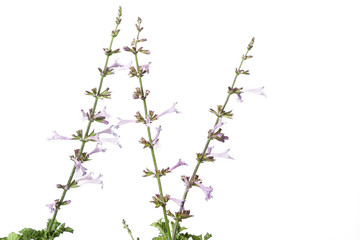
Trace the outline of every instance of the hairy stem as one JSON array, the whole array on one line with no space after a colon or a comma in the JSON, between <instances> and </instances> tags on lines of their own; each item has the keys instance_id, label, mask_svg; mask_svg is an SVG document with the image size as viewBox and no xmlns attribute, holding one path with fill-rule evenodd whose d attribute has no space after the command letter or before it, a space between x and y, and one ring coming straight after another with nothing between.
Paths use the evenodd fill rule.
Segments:
<instances>
[{"instance_id":1,"label":"hairy stem","mask_svg":"<svg viewBox=\"0 0 360 240\"><path fill-rule=\"evenodd\" d=\"M152 143L150 147L154 167L155 169L155 174L157 181L160 197L161 202L164 202L164 196L161 183L160 176L156 173L158 173L157 160L156 162L155 152ZM171 233L168 218L166 212L166 206L162 204L163 213L167 231L167 236L168 240L171 240ZM146 102L146 98L143 98L143 102L145 114L145 119L147 119L148 115L148 111ZM140 72L140 65L139 67L137 52L134 53L135 57L136 67L137 72ZM144 91L141 76L138 76L139 82L140 87L142 95L144 96ZM150 128L149 125L147 128L148 140L150 143L153 141L152 140ZM137 40L139 40L139 35L140 31L138 31ZM135 50L137 47L137 41L135 44Z\"/></svg>"},{"instance_id":2,"label":"hairy stem","mask_svg":"<svg viewBox=\"0 0 360 240\"><path fill-rule=\"evenodd\" d=\"M210 138L208 138L206 142L205 146L202 152L201 157L196 161L198 161L193 172L191 177L190 180L194 178L196 175L204 157L207 151L209 144L212 139ZM177 227L178 229L179 220L176 220L172 233L172 239L175 239L176 231ZM229 100L231 93L228 93L228 94L224 103L221 110L225 112L225 108ZM184 206L186 198L190 188L187 188L186 186L183 196L183 203L182 207ZM233 88L236 82L237 78L240 74L237 72L236 72L231 88ZM245 59L243 58L240 64L238 69L240 70ZM221 116L218 116L215 122L214 126L218 124L220 117ZM249 50L249 47L245 55L246 57L251 47ZM180 207L179 212L181 209Z\"/></svg>"},{"instance_id":3,"label":"hairy stem","mask_svg":"<svg viewBox=\"0 0 360 240\"><path fill-rule=\"evenodd\" d=\"M60 209L60 207L63 202L67 192L70 189L64 189L59 202L60 203L56 204L55 210L53 216L49 225L48 226L47 231L48 233L51 229L55 221L57 214ZM66 185L70 186L74 176L76 168L76 164L74 164ZM88 118L90 119L94 116L98 101L99 98L96 95L91 114L92 115ZM100 82L99 84L98 91L98 95L101 93L101 90L105 74L101 74ZM88 123L84 137L85 135L86 137L89 133L91 125L93 121L89 120ZM78 156L80 156L83 152L86 142L87 141L82 141L82 142ZM104 72L107 68L110 55L107 55L104 67ZM110 45L108 49L111 50L114 38L116 37L116 35L112 35ZM116 26L114 31L116 32L120 23L121 22L117 22ZM119 8L119 19L121 15L121 8Z\"/></svg>"}]
</instances>

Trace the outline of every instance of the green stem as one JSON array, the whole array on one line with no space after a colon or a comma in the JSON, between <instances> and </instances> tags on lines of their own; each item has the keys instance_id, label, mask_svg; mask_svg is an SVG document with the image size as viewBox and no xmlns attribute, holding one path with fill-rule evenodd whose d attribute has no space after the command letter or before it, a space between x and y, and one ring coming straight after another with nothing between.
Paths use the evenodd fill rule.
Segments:
<instances>
[{"instance_id":1,"label":"green stem","mask_svg":"<svg viewBox=\"0 0 360 240\"><path fill-rule=\"evenodd\" d=\"M160 197L161 202L164 202L164 199L162 187L160 177L157 173L158 173L157 160L156 162L155 152L153 147L152 144L150 148L153 162L153 163L155 170L155 175L157 179L158 186ZM167 237L168 240L171 240L171 233L168 218L166 212L166 206L162 204L163 213L166 227L168 236ZM146 101L146 98L143 98L143 102L145 114L145 119L147 119L148 113ZM137 72L140 72L140 67L138 61L137 53L135 51L134 56L135 54L135 60L136 64ZM144 93L141 76L138 76L142 96L144 96ZM147 127L148 139L151 144L152 141L150 127ZM138 31L137 40L139 39L139 35L140 31ZM137 41L135 44L135 50L137 46Z\"/></svg>"},{"instance_id":2,"label":"green stem","mask_svg":"<svg viewBox=\"0 0 360 240\"><path fill-rule=\"evenodd\" d=\"M61 197L59 202L56 206L53 216L49 225L47 229L47 232L49 232L55 221L57 214L60 209L60 207L63 202L67 192L70 189L64 189ZM69 187L71 183L76 169L76 165L74 164L66 185ZM97 95L94 102L90 119L94 116L98 101L98 97ZM105 74L101 74L101 77L98 90L98 95L101 93L101 90ZM87 136L89 133L91 125L93 121L89 120L86 130L86 132L84 136ZM86 142L87 141L83 141L81 145L80 152L79 150L78 157L79 155L80 157L83 152ZM104 72L107 68L108 62L110 55L107 55L104 68ZM117 36L113 35L111 39L110 45L109 48L111 50L114 38ZM116 32L120 23L116 24L115 32Z\"/></svg>"},{"instance_id":3,"label":"green stem","mask_svg":"<svg viewBox=\"0 0 360 240\"><path fill-rule=\"evenodd\" d=\"M191 177L190 180L194 178L195 177L204 157L209 145L211 138L208 138L206 142L205 146L202 152L201 157L196 161L198 161L197 165L196 165ZM176 220L172 233L172 239L175 239L176 231L177 227L178 229L179 220ZM222 107L221 111L225 111L225 108L229 100L231 93L228 93L228 94L224 103ZM184 206L186 198L190 188L188 188L186 187L183 195L183 199L184 201L182 207ZM237 78L240 74L236 72L231 88L233 88L236 82ZM243 58L240 64L238 69L240 70L245 59ZM214 125L218 124L220 117L221 116L218 116ZM250 49L248 49L245 55L246 57ZM180 207L179 212L181 209Z\"/></svg>"}]
</instances>

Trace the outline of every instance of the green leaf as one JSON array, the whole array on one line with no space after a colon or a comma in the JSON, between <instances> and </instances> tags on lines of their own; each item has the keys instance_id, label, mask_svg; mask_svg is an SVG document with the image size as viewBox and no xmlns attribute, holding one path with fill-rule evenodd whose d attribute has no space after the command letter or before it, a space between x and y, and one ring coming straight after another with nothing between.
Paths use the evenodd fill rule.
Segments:
<instances>
[{"instance_id":1,"label":"green leaf","mask_svg":"<svg viewBox=\"0 0 360 240\"><path fill-rule=\"evenodd\" d=\"M202 235L197 236L195 235L191 235L192 239L195 240L202 240Z\"/></svg>"},{"instance_id":2,"label":"green leaf","mask_svg":"<svg viewBox=\"0 0 360 240\"><path fill-rule=\"evenodd\" d=\"M155 227L159 230L160 234L158 237L153 238L153 240L163 240L167 239L167 232L165 222L161 221L163 220L162 219L158 220L158 222L155 222L150 225L151 226Z\"/></svg>"},{"instance_id":3,"label":"green leaf","mask_svg":"<svg viewBox=\"0 0 360 240\"><path fill-rule=\"evenodd\" d=\"M65 227L65 223L62 224L56 220L55 220L49 232L52 239L56 237L59 237L61 233L68 232L73 233L74 230L73 229L69 227ZM47 229L51 221L51 219L50 218L47 224Z\"/></svg>"},{"instance_id":4,"label":"green leaf","mask_svg":"<svg viewBox=\"0 0 360 240\"><path fill-rule=\"evenodd\" d=\"M21 235L16 234L16 233L13 232L9 234L7 238L4 239L8 240L20 240L21 239Z\"/></svg>"},{"instance_id":5,"label":"green leaf","mask_svg":"<svg viewBox=\"0 0 360 240\"><path fill-rule=\"evenodd\" d=\"M37 239L41 237L42 233L42 231L38 231L30 228L25 228L20 231L19 231L23 236L22 240L26 240Z\"/></svg>"},{"instance_id":6,"label":"green leaf","mask_svg":"<svg viewBox=\"0 0 360 240\"><path fill-rule=\"evenodd\" d=\"M208 233L204 236L204 240L207 240L212 237L212 235Z\"/></svg>"}]
</instances>

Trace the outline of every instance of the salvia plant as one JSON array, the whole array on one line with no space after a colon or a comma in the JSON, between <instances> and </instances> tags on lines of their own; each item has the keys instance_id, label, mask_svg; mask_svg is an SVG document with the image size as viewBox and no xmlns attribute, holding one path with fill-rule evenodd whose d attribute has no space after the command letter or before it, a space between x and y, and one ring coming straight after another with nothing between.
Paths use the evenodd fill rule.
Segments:
<instances>
[{"instance_id":1,"label":"salvia plant","mask_svg":"<svg viewBox=\"0 0 360 240\"><path fill-rule=\"evenodd\" d=\"M209 183L209 179L202 179L198 173L199 168L209 162L213 162L218 158L233 159L229 154L229 149L223 152L217 152L209 143L214 142L225 143L229 138L223 131L224 119L232 119L233 113L227 107L230 97L234 95L242 103L243 95L249 92L265 96L262 87L255 89L246 89L236 86L237 80L240 75L249 75L249 71L242 68L245 61L253 57L249 54L254 44L254 37L249 43L239 65L235 70L235 75L231 84L227 89L224 102L208 110L213 114L214 122L209 128L203 149L195 154L196 165L190 175L181 175L179 179L184 183L184 194L179 198L172 197L162 186L162 181L166 175L172 173L181 166L188 164L180 159L173 167L160 168L155 150L159 143L159 137L162 130L161 126L156 126L154 132L154 123L169 113L179 113L175 103L163 112L155 113L148 104L147 99L150 95L150 91L144 88L143 80L149 73L151 62L141 63L142 54L149 55L150 51L141 45L148 40L142 36L143 27L141 18L137 19L136 27L137 33L134 39L129 45L122 48L113 48L114 39L119 36L122 11L120 6L117 17L115 28L111 33L111 38L109 46L103 49L105 56L105 62L103 67L98 69L100 73L100 80L98 86L84 92L93 102L88 110L81 110L82 118L87 121L86 129L78 130L71 136L63 136L54 131L49 140L69 140L78 141L79 148L76 148L70 156L73 166L66 182L55 185L61 192L60 197L46 205L53 216L48 220L44 229L40 230L25 228L17 233L13 232L1 240L28 240L33 239L38 240L53 239L66 232L73 233L73 229L64 223L58 222L57 217L60 210L71 202L66 196L67 192L87 184L97 184L103 187L102 175L94 173L86 168L86 163L91 160L92 155L107 151L103 146L109 143L120 146L118 129L122 125L133 122L144 126L144 136L140 137L139 143L149 150L153 168L151 169L146 168L143 172L143 177L150 177L155 178L158 189L158 193L152 196L152 203L155 208L161 209L163 217L150 225L159 230L159 234L151 239L156 240L184 240L188 239L199 240L207 240L213 236L209 233L202 235L196 235L186 232L186 228L180 225L185 220L194 216L186 206L187 197L190 190L203 191L206 201L211 200L213 188ZM120 70L128 71L130 78L138 79L138 84L133 93L133 99L141 102L141 109L135 112L133 119L125 120L119 117L115 124L110 124L110 119L105 106L98 110L99 100L110 100L112 93L108 87L103 87L104 81L107 76L114 74ZM127 64L123 64L111 57L121 52L133 55L133 61ZM135 239L127 223L123 219L123 227L128 231L130 238ZM171 200L179 206L177 210L169 209L167 204ZM90 150L85 151L85 147Z\"/></svg>"}]
</instances>

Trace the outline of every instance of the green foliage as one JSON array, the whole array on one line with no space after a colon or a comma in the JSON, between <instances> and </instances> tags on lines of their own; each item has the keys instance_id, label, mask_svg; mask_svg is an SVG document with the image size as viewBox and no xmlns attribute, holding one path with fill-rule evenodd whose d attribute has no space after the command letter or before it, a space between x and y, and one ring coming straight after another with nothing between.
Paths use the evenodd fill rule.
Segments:
<instances>
[{"instance_id":1,"label":"green foliage","mask_svg":"<svg viewBox=\"0 0 360 240\"><path fill-rule=\"evenodd\" d=\"M0 238L0 240L19 240L21 236L13 232L9 234L8 237L2 238Z\"/></svg>"},{"instance_id":2,"label":"green foliage","mask_svg":"<svg viewBox=\"0 0 360 240\"><path fill-rule=\"evenodd\" d=\"M37 230L30 228L25 228L18 232L21 234L17 234L13 232L8 235L8 236L4 238L0 238L0 240L51 240L55 238L60 236L62 233L67 232L73 233L73 229L69 227L65 227L65 223L62 224L55 220L49 232L46 231L46 229L41 230ZM51 219L49 219L47 223L47 227L48 227L51 221Z\"/></svg>"},{"instance_id":3,"label":"green foliage","mask_svg":"<svg viewBox=\"0 0 360 240\"><path fill-rule=\"evenodd\" d=\"M189 234L188 232L184 233L182 233L180 232L188 228L184 227L181 227L180 224L179 224L176 230L176 235L175 240L207 240L211 238L213 236L212 235L208 233L203 237L201 233L201 235L197 235ZM151 226L156 227L159 231L159 236L152 238L152 240L167 240L167 235L166 224L161 219L156 222L152 223ZM175 224L176 223L172 222L171 221L171 225L173 229Z\"/></svg>"},{"instance_id":4,"label":"green foliage","mask_svg":"<svg viewBox=\"0 0 360 240\"><path fill-rule=\"evenodd\" d=\"M48 234L51 237L48 239L54 239L55 237L59 237L62 233L67 232L73 233L74 230L73 229L69 227L65 227L65 223L62 223L62 224L56 220L55 220ZM47 223L47 229L51 222L51 219L49 219Z\"/></svg>"},{"instance_id":5,"label":"green foliage","mask_svg":"<svg viewBox=\"0 0 360 240\"><path fill-rule=\"evenodd\" d=\"M165 222L161 221L163 220L161 219L156 222L152 223L150 226L156 227L159 231L160 232L158 237L153 238L152 240L166 240L167 238L167 231Z\"/></svg>"}]
</instances>

